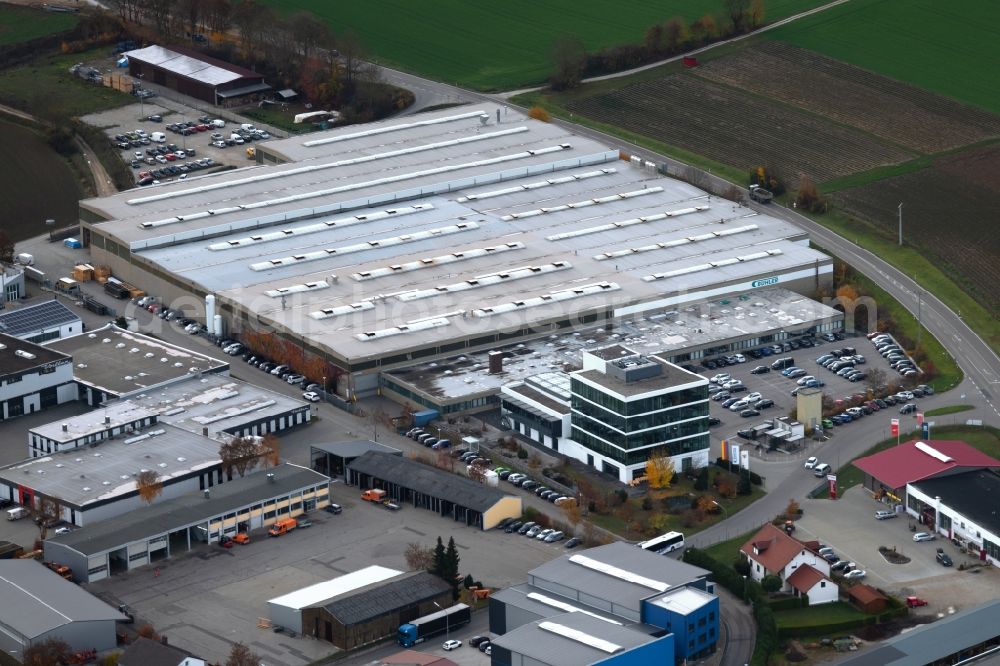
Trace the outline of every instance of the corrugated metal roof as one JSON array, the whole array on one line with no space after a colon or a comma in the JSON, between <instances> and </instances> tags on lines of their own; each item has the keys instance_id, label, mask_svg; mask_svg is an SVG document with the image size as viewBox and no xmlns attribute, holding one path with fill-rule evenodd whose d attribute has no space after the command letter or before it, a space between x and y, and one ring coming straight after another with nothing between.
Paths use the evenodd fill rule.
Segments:
<instances>
[{"instance_id":1,"label":"corrugated metal roof","mask_svg":"<svg viewBox=\"0 0 1000 666\"><path fill-rule=\"evenodd\" d=\"M571 612L553 616L522 626L492 640L496 645L534 660L533 662L555 666L578 666L600 662L609 658L611 654L618 654L656 640L647 634L629 627L615 625L579 612ZM552 631L540 627L543 623L547 626L562 627L569 631ZM597 645L605 645L610 649L604 649Z\"/></svg>"},{"instance_id":2,"label":"corrugated metal roof","mask_svg":"<svg viewBox=\"0 0 1000 666\"><path fill-rule=\"evenodd\" d=\"M410 489L428 496L439 498L482 513L486 511L508 495L501 491L468 479L454 475L402 457L374 451L368 451L349 464L349 469Z\"/></svg>"},{"instance_id":3,"label":"corrugated metal roof","mask_svg":"<svg viewBox=\"0 0 1000 666\"><path fill-rule=\"evenodd\" d=\"M0 560L0 597L3 601L2 608L2 624L29 638L34 638L73 622L89 622L126 620L123 615L102 601L71 582L65 580L35 560Z\"/></svg>"},{"instance_id":4,"label":"corrugated metal roof","mask_svg":"<svg viewBox=\"0 0 1000 666\"><path fill-rule=\"evenodd\" d=\"M406 608L439 596L449 591L451 587L441 579L425 571L418 571L404 574L394 579L371 585L366 589L353 591L325 604L326 609L344 625L358 624L396 610Z\"/></svg>"},{"instance_id":5,"label":"corrugated metal roof","mask_svg":"<svg viewBox=\"0 0 1000 666\"><path fill-rule=\"evenodd\" d=\"M217 85L238 80L247 77L247 72L232 71L240 68L234 66L232 70L157 45L153 45L144 48L126 52L122 55L149 64L154 65L178 75L183 76L211 85Z\"/></svg>"}]
</instances>

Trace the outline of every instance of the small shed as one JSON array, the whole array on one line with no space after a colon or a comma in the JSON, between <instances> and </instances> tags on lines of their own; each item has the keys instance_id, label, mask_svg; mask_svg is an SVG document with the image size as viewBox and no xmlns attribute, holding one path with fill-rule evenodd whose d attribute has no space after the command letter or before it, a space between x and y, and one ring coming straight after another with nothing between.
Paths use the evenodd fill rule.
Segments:
<instances>
[{"instance_id":1,"label":"small shed","mask_svg":"<svg viewBox=\"0 0 1000 666\"><path fill-rule=\"evenodd\" d=\"M284 89L276 92L275 95L276 99L284 102L288 102L293 100L298 97L298 93L291 89Z\"/></svg>"},{"instance_id":2,"label":"small shed","mask_svg":"<svg viewBox=\"0 0 1000 666\"><path fill-rule=\"evenodd\" d=\"M888 604L888 598L878 590L867 584L862 584L853 585L848 591L848 595L851 602L862 611L868 614L874 614L879 613L885 610Z\"/></svg>"}]
</instances>

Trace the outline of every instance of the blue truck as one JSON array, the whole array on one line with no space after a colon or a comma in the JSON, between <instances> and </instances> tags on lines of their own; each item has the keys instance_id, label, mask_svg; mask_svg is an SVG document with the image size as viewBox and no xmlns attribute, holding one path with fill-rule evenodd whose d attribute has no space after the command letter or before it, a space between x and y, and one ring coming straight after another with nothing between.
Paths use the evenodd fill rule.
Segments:
<instances>
[{"instance_id":1,"label":"blue truck","mask_svg":"<svg viewBox=\"0 0 1000 666\"><path fill-rule=\"evenodd\" d=\"M426 639L471 622L471 610L468 605L460 603L453 606L422 617L401 625L398 630L398 642L403 647L411 647L426 640Z\"/></svg>"},{"instance_id":2,"label":"blue truck","mask_svg":"<svg viewBox=\"0 0 1000 666\"><path fill-rule=\"evenodd\" d=\"M440 416L437 410L430 409L412 413L414 427L423 427Z\"/></svg>"}]
</instances>

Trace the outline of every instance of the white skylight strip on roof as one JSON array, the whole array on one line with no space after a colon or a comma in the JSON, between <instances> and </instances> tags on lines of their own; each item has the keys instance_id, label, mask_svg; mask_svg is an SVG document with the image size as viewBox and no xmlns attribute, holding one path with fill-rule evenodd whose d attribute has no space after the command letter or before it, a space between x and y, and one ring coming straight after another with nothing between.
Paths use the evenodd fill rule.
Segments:
<instances>
[{"instance_id":1,"label":"white skylight strip on roof","mask_svg":"<svg viewBox=\"0 0 1000 666\"><path fill-rule=\"evenodd\" d=\"M773 249L732 258L718 260L714 260L709 262L675 270L644 276L642 280L648 282L702 271L723 266L756 260L772 256L782 255L781 249Z\"/></svg>"},{"instance_id":2,"label":"white skylight strip on roof","mask_svg":"<svg viewBox=\"0 0 1000 666\"><path fill-rule=\"evenodd\" d=\"M327 169L364 163L416 153L436 150L441 148L488 140L529 131L527 127L522 126L440 142L408 147L392 151L361 156L323 164L305 166L277 172L268 171L257 175L226 182L210 184L184 190L174 191L126 200L130 206L173 198L193 193L198 193L281 178L293 175L314 172Z\"/></svg>"},{"instance_id":3,"label":"white skylight strip on roof","mask_svg":"<svg viewBox=\"0 0 1000 666\"><path fill-rule=\"evenodd\" d=\"M329 288L330 285L324 280L319 281L297 284L285 287L269 290L265 292L269 297L276 298L290 294L314 291Z\"/></svg>"},{"instance_id":4,"label":"white skylight strip on roof","mask_svg":"<svg viewBox=\"0 0 1000 666\"><path fill-rule=\"evenodd\" d=\"M526 218L549 213L581 208L622 200L644 196L664 191L662 187L657 186L640 190L616 194L557 206L531 210L518 213L511 213L500 218L507 221Z\"/></svg>"},{"instance_id":5,"label":"white skylight strip on roof","mask_svg":"<svg viewBox=\"0 0 1000 666\"><path fill-rule=\"evenodd\" d=\"M346 305L338 306L331 308L326 308L309 313L309 316L316 320L320 320L374 309L374 304L370 301L362 301Z\"/></svg>"},{"instance_id":6,"label":"white skylight strip on roof","mask_svg":"<svg viewBox=\"0 0 1000 666\"><path fill-rule=\"evenodd\" d=\"M363 281L436 266L456 262L478 258L513 250L523 249L527 246L522 242L510 242L502 245L471 249L410 262L382 267L353 274L352 278L357 281Z\"/></svg>"},{"instance_id":7,"label":"white skylight strip on roof","mask_svg":"<svg viewBox=\"0 0 1000 666\"><path fill-rule=\"evenodd\" d=\"M449 325L450 321L446 318L433 318L395 327L356 334L355 338L362 341L367 341L376 340L406 333L432 329Z\"/></svg>"},{"instance_id":8,"label":"white skylight strip on roof","mask_svg":"<svg viewBox=\"0 0 1000 666\"><path fill-rule=\"evenodd\" d=\"M264 271L342 255L426 240L437 237L478 229L478 224L474 222L464 222L458 224L416 232L410 234L374 240L337 248L331 248L273 259L252 264L250 268L255 271Z\"/></svg>"},{"instance_id":9,"label":"white skylight strip on roof","mask_svg":"<svg viewBox=\"0 0 1000 666\"><path fill-rule=\"evenodd\" d=\"M609 654L613 654L623 650L622 646L600 638L591 635L577 629L549 621L543 621L538 624L539 629L547 631L575 641Z\"/></svg>"},{"instance_id":10,"label":"white skylight strip on roof","mask_svg":"<svg viewBox=\"0 0 1000 666\"><path fill-rule=\"evenodd\" d=\"M525 597L543 604L552 607L568 612L579 612L611 624L622 626L622 623L572 605L535 592L529 592Z\"/></svg>"},{"instance_id":11,"label":"white skylight strip on roof","mask_svg":"<svg viewBox=\"0 0 1000 666\"><path fill-rule=\"evenodd\" d=\"M659 592L664 592L671 586L664 582L652 579L581 554L570 556L570 561L576 564L612 577L655 590Z\"/></svg>"},{"instance_id":12,"label":"white skylight strip on roof","mask_svg":"<svg viewBox=\"0 0 1000 666\"><path fill-rule=\"evenodd\" d=\"M954 461L953 458L939 451L926 443L917 441L915 444L915 448L928 455L944 463L949 463Z\"/></svg>"},{"instance_id":13,"label":"white skylight strip on roof","mask_svg":"<svg viewBox=\"0 0 1000 666\"><path fill-rule=\"evenodd\" d=\"M276 404L276 400L268 399L245 407L229 408L213 416L194 416L191 420L197 422L202 425L206 425L227 419L251 413Z\"/></svg>"},{"instance_id":14,"label":"white skylight strip on roof","mask_svg":"<svg viewBox=\"0 0 1000 666\"><path fill-rule=\"evenodd\" d=\"M465 281L423 290L415 290L398 294L397 298L402 301L409 301L427 298L447 293L462 291L503 283L568 269L573 266L568 262L559 261L538 266L527 266L515 268L500 272L475 277Z\"/></svg>"},{"instance_id":15,"label":"white skylight strip on roof","mask_svg":"<svg viewBox=\"0 0 1000 666\"><path fill-rule=\"evenodd\" d=\"M456 199L457 202L462 203L531 190L554 185L584 180L595 177L617 173L617 168L607 168L558 178L554 178L487 192L470 194Z\"/></svg>"},{"instance_id":16,"label":"white skylight strip on roof","mask_svg":"<svg viewBox=\"0 0 1000 666\"><path fill-rule=\"evenodd\" d=\"M549 303L569 300L599 293L619 290L621 286L616 283L599 282L569 289L552 292L542 296L504 303L471 311L473 316L481 318L503 313L535 307Z\"/></svg>"},{"instance_id":17,"label":"white skylight strip on roof","mask_svg":"<svg viewBox=\"0 0 1000 666\"><path fill-rule=\"evenodd\" d=\"M381 127L369 130L320 139L311 140L303 142L303 147L312 147L359 138L367 137L424 126L429 126L448 123L471 118L489 118L488 114L480 110L471 112L428 120Z\"/></svg>"},{"instance_id":18,"label":"white skylight strip on roof","mask_svg":"<svg viewBox=\"0 0 1000 666\"><path fill-rule=\"evenodd\" d=\"M384 210L366 214L347 217L283 229L279 231L264 233L212 244L207 247L211 250L217 251L237 248L255 244L270 242L326 231L332 228L341 228L394 217L398 217L434 209L433 204L415 204L417 205Z\"/></svg>"},{"instance_id":19,"label":"white skylight strip on roof","mask_svg":"<svg viewBox=\"0 0 1000 666\"><path fill-rule=\"evenodd\" d=\"M438 167L341 186L247 204L243 204L172 217L139 224L141 228L153 228L166 225L206 218L213 216L277 205L320 197L392 183L451 172L474 167L488 166L571 149L571 144L565 143L554 146L529 150L466 163ZM197 193L197 189L189 190L183 193Z\"/></svg>"},{"instance_id":20,"label":"white skylight strip on roof","mask_svg":"<svg viewBox=\"0 0 1000 666\"><path fill-rule=\"evenodd\" d=\"M547 240L554 241L597 233L661 220L676 217L694 212L707 210L711 207L706 205L688 208L629 219L562 233L546 236Z\"/></svg>"},{"instance_id":21,"label":"white skylight strip on roof","mask_svg":"<svg viewBox=\"0 0 1000 666\"><path fill-rule=\"evenodd\" d=\"M740 227L672 240L644 246L594 255L593 259L599 261L661 249L665 249L716 238L729 236L758 229L758 225L748 225Z\"/></svg>"}]
</instances>

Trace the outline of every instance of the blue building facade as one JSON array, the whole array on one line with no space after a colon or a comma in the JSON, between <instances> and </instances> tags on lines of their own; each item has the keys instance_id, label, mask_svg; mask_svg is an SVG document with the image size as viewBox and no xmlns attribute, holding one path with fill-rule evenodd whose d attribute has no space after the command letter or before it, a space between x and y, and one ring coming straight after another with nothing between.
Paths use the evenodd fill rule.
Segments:
<instances>
[{"instance_id":1,"label":"blue building facade","mask_svg":"<svg viewBox=\"0 0 1000 666\"><path fill-rule=\"evenodd\" d=\"M714 652L718 640L719 628L719 598L692 587L684 587L644 601L642 609L642 621L647 624L659 627L674 634L675 662L700 658Z\"/></svg>"}]
</instances>

